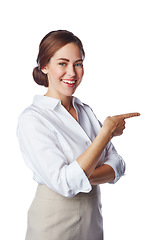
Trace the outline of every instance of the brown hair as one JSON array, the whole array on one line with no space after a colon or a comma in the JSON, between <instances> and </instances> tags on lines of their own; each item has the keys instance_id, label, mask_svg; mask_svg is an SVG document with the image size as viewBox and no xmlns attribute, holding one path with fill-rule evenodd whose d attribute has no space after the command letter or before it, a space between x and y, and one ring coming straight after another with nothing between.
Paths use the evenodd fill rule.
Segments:
<instances>
[{"instance_id":1,"label":"brown hair","mask_svg":"<svg viewBox=\"0 0 160 240\"><path fill-rule=\"evenodd\" d=\"M36 83L43 86L48 87L48 80L47 75L42 72L41 70L49 61L52 56L61 48L67 44L72 42L76 44L79 48L81 52L83 57L85 57L85 54L81 40L77 37L71 32L64 30L56 30L58 31L53 31L49 33L44 37L40 43L39 47L39 51L37 59L37 62L38 66L33 69L33 77Z\"/></svg>"}]
</instances>

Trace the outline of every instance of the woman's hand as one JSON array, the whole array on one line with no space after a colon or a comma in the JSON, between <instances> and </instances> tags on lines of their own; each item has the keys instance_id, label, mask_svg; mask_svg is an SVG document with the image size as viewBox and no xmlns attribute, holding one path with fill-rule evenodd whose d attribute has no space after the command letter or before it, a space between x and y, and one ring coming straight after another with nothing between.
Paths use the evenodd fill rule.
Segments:
<instances>
[{"instance_id":1,"label":"woman's hand","mask_svg":"<svg viewBox=\"0 0 160 240\"><path fill-rule=\"evenodd\" d=\"M107 130L110 129L112 136L112 137L117 136L119 136L123 134L123 130L125 129L125 119L137 116L140 116L140 113L136 113L138 112L134 113L130 113L119 115L118 115L111 117L107 117L104 122L103 127L103 128Z\"/></svg>"}]
</instances>

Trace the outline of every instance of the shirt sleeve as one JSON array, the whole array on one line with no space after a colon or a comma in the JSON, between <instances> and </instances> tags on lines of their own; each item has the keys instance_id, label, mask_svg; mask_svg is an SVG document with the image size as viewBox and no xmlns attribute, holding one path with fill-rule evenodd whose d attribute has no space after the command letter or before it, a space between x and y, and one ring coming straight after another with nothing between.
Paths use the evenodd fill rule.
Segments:
<instances>
[{"instance_id":1,"label":"shirt sleeve","mask_svg":"<svg viewBox=\"0 0 160 240\"><path fill-rule=\"evenodd\" d=\"M41 182L56 192L66 197L72 197L81 192L90 192L92 188L88 179L84 172L76 160L69 164L64 154L62 151L56 135L54 132L48 131L45 124L39 119L31 114L25 113L19 118L19 122L17 130L17 135L22 153L22 154L27 165L33 172L36 177L41 180Z\"/></svg>"},{"instance_id":2,"label":"shirt sleeve","mask_svg":"<svg viewBox=\"0 0 160 240\"><path fill-rule=\"evenodd\" d=\"M105 160L104 164L106 164L112 167L115 172L115 177L114 181L110 182L111 183L115 183L124 175L125 171L126 165L123 159L122 158L117 152L114 146L110 141L107 145L106 149L105 150Z\"/></svg>"}]
</instances>

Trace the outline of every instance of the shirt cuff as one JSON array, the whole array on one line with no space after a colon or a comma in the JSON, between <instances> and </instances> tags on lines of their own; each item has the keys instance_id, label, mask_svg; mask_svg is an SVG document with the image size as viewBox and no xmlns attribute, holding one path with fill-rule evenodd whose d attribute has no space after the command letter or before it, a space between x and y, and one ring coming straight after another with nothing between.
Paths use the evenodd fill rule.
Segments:
<instances>
[{"instance_id":1,"label":"shirt cuff","mask_svg":"<svg viewBox=\"0 0 160 240\"><path fill-rule=\"evenodd\" d=\"M112 167L115 172L115 179L111 182L109 183L115 183L124 175L126 166L124 161L123 161L122 157L116 154L114 155L111 156L113 157L108 158L106 162L103 163L106 164Z\"/></svg>"},{"instance_id":2,"label":"shirt cuff","mask_svg":"<svg viewBox=\"0 0 160 240\"><path fill-rule=\"evenodd\" d=\"M83 170L80 166L77 161L75 161L69 165L68 166L66 170L66 178L70 189L72 189L72 192L73 196L81 192L87 193L91 191L92 189L91 185L86 175Z\"/></svg>"}]
</instances>

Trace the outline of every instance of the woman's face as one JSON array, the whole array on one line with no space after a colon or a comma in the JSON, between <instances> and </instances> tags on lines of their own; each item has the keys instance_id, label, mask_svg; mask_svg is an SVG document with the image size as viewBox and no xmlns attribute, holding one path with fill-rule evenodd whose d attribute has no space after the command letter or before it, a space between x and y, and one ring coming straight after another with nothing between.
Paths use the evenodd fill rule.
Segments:
<instances>
[{"instance_id":1,"label":"woman's face","mask_svg":"<svg viewBox=\"0 0 160 240\"><path fill-rule=\"evenodd\" d=\"M56 52L47 65L42 69L43 73L47 74L49 83L48 91L53 97L61 99L61 97L66 96L71 96L79 85L82 79L83 75L83 60L81 52L78 46L74 43L69 43Z\"/></svg>"}]
</instances>

